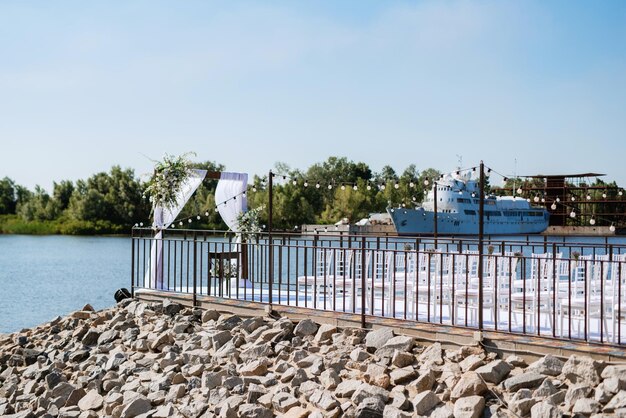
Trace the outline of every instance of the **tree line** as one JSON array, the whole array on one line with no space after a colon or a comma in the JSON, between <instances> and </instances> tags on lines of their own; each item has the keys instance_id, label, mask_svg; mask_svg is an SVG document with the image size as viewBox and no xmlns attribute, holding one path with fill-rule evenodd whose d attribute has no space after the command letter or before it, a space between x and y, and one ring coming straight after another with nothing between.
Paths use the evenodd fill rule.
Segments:
<instances>
[{"instance_id":1,"label":"tree line","mask_svg":"<svg viewBox=\"0 0 626 418\"><path fill-rule=\"evenodd\" d=\"M424 180L438 177L440 172L432 168L420 171L412 164L399 174L390 166L384 166L380 172L375 172L365 163L351 161L344 157L329 157L326 161L314 164L305 170L293 169L284 163L277 163L273 170L273 217L275 229L291 230L304 223L333 223L346 218L352 223L374 212L383 212L388 205L413 205L422 202L424 194ZM32 191L7 177L0 179L0 232L7 233L61 234L91 234L128 233L134 224L150 225L151 206L144 196L144 182L133 170L113 166L109 172L97 173L84 180L54 182L51 194L38 185ZM214 194L217 180L205 180L178 217L192 220L185 223L185 227L215 229L221 230L226 228L215 209L216 205ZM247 195L249 207L264 207L261 220L266 224L268 216L268 177L256 175L251 179ZM194 167L213 171L222 171L226 168L219 163L209 161L194 164Z\"/></svg>"}]
</instances>

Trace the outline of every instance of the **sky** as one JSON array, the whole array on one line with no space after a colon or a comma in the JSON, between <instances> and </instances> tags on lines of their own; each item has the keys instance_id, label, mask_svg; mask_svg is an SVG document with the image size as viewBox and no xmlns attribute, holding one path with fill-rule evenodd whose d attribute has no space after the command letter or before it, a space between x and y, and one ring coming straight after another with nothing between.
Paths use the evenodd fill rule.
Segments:
<instances>
[{"instance_id":1,"label":"sky","mask_svg":"<svg viewBox=\"0 0 626 418\"><path fill-rule=\"evenodd\" d=\"M605 179L626 187L626 1L297 1L106 1L0 1L0 174L32 189L37 183L50 191L53 181L74 180L120 165L145 175L164 154L196 153L196 160L218 162L231 171L264 174L279 161L302 170L333 155L367 163L375 172L388 164L400 172L413 163L419 171L431 167L444 171L455 169L461 156L464 168L477 165L480 160L503 175L524 175L590 172L607 173Z\"/></svg>"}]
</instances>

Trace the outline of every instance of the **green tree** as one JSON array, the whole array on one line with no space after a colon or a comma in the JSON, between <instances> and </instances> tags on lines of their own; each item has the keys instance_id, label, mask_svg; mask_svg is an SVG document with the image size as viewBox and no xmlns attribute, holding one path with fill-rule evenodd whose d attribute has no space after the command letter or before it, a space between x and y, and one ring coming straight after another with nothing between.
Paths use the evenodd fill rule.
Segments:
<instances>
[{"instance_id":1,"label":"green tree","mask_svg":"<svg viewBox=\"0 0 626 418\"><path fill-rule=\"evenodd\" d=\"M43 188L37 185L34 192L27 201L21 202L17 205L17 212L25 221L37 221L52 220L57 218L60 212L60 209L58 205Z\"/></svg>"},{"instance_id":2,"label":"green tree","mask_svg":"<svg viewBox=\"0 0 626 418\"><path fill-rule=\"evenodd\" d=\"M62 180L60 183L53 182L53 197L57 204L60 210L65 210L69 205L70 200L74 190L74 185L72 181L66 180Z\"/></svg>"},{"instance_id":3,"label":"green tree","mask_svg":"<svg viewBox=\"0 0 626 418\"><path fill-rule=\"evenodd\" d=\"M17 201L16 186L13 180L7 177L0 180L0 214L14 214L16 210Z\"/></svg>"}]
</instances>

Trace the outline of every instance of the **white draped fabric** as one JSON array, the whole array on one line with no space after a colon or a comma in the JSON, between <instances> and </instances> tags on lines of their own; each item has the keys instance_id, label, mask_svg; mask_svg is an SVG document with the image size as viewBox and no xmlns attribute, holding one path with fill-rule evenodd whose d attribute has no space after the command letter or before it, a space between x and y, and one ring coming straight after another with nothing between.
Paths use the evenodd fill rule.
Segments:
<instances>
[{"instance_id":1,"label":"white draped fabric","mask_svg":"<svg viewBox=\"0 0 626 418\"><path fill-rule=\"evenodd\" d=\"M248 175L245 173L238 173L222 172L221 176L216 188L215 195L215 201L219 212L222 218L231 231L238 231L237 216L242 212L247 211L247 198L244 192L246 192Z\"/></svg>"},{"instance_id":2,"label":"white draped fabric","mask_svg":"<svg viewBox=\"0 0 626 418\"><path fill-rule=\"evenodd\" d=\"M145 282L148 283L150 288L159 289L164 289L163 276L163 253L162 230L168 228L176 218L193 194L202 183L206 175L207 170L193 170L188 179L182 185L176 199L176 204L171 208L164 208L158 205L154 209L154 218L153 227L158 231L151 246L150 265L150 270L146 272Z\"/></svg>"}]
</instances>

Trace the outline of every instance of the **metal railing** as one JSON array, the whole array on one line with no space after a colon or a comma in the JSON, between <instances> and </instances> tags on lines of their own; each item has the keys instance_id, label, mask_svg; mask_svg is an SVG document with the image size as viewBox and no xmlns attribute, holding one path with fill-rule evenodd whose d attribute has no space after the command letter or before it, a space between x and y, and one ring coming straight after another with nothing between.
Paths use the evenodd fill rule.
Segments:
<instances>
[{"instance_id":1,"label":"metal railing","mask_svg":"<svg viewBox=\"0 0 626 418\"><path fill-rule=\"evenodd\" d=\"M438 239L435 245L433 238L412 238L352 236L300 236L287 234L262 235L254 242L238 243L234 235L218 231L167 231L163 239L155 240L151 230L134 229L132 239L132 289L153 289L190 294L195 305L198 297L209 296L357 314L364 326L368 315L475 329L622 345L626 321L626 246L618 243L592 243L545 240L534 241L486 241L481 261L475 239Z\"/></svg>"}]
</instances>

